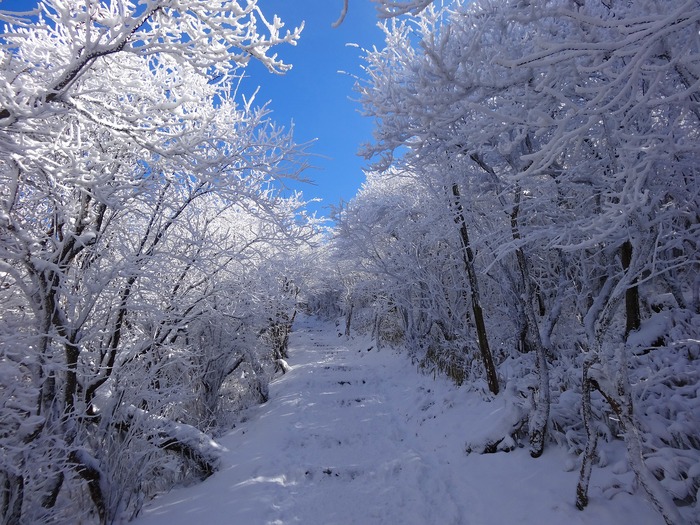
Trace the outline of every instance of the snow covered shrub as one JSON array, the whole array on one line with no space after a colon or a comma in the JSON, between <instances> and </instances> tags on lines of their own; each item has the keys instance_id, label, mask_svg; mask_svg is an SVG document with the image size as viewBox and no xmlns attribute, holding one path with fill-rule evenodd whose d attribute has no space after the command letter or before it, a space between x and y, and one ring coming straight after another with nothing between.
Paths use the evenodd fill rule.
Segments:
<instances>
[{"instance_id":1,"label":"snow covered shrub","mask_svg":"<svg viewBox=\"0 0 700 525\"><path fill-rule=\"evenodd\" d=\"M420 366L428 373L435 375L436 371L448 377L458 385L462 385L467 378L468 360L465 355L468 347L460 348L459 344L449 344L445 341L437 341L429 343L423 358L420 361Z\"/></svg>"},{"instance_id":2,"label":"snow covered shrub","mask_svg":"<svg viewBox=\"0 0 700 525\"><path fill-rule=\"evenodd\" d=\"M697 506L698 491L700 487L700 436L698 432L700 421L700 347L695 326L700 326L700 315L686 309L675 308L657 312L646 321L631 342L631 350L635 364L630 374L643 438L644 457L647 464L675 500L682 504Z\"/></svg>"}]
</instances>

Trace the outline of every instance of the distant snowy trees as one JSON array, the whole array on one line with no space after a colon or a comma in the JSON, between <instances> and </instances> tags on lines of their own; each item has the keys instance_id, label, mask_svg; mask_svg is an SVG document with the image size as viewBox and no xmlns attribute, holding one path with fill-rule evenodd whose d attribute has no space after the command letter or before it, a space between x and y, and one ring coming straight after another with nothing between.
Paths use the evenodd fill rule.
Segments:
<instances>
[{"instance_id":1,"label":"distant snowy trees","mask_svg":"<svg viewBox=\"0 0 700 525\"><path fill-rule=\"evenodd\" d=\"M314 221L304 214L301 196L281 198L272 182L281 177L294 177L303 166L303 150L294 144L290 133L270 123L267 110L235 96L242 67L253 57L275 73L288 69L270 50L279 43L295 44L301 30L284 31L279 19L266 20L257 4L208 0L112 2L49 0L27 13L0 12L4 27L0 40L0 302L0 513L3 523L81 522L91 518L109 524L138 511L145 497L181 478L208 475L216 466L219 449L207 434L226 422L227 409L266 398L273 356L282 349L295 306L295 284L301 277L303 247L315 234Z\"/></svg>"},{"instance_id":2,"label":"distant snowy trees","mask_svg":"<svg viewBox=\"0 0 700 525\"><path fill-rule=\"evenodd\" d=\"M341 277L354 273L344 304L359 323L401 334L421 364L496 393L502 388L525 408L523 421L514 423L509 436L494 436L493 449L528 427L532 455L539 455L548 440L557 440L581 456L582 466L577 505L585 507L590 463L595 460L597 436L622 436L627 446L630 469L668 523L682 523L677 503L697 507L700 405L692 387L698 383L700 307L700 195L698 183L700 115L700 5L697 0L622 2L554 0L542 2L456 2L446 9L428 8L418 17L386 23L386 48L367 52L367 80L358 85L365 112L376 121L375 141L365 150L376 166L356 198L338 213L335 245ZM389 8L421 9L426 3L383 3ZM498 379L493 385L490 358L497 365Z\"/></svg>"}]
</instances>

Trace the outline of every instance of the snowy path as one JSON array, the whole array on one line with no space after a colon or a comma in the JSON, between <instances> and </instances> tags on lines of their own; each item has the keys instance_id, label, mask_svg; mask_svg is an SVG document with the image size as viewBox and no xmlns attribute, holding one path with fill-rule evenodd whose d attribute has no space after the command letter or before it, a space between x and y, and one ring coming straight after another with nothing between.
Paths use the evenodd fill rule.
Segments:
<instances>
[{"instance_id":1,"label":"snowy path","mask_svg":"<svg viewBox=\"0 0 700 525\"><path fill-rule=\"evenodd\" d=\"M304 318L296 326L290 342L290 372L274 381L270 389L271 399L267 404L250 410L247 421L219 441L228 449L221 470L200 485L178 489L154 499L143 511L137 525L220 524L320 524L529 524L657 524L663 522L642 498L622 493L609 500L602 495L606 485L593 476L590 507L583 513L573 507L576 473L563 471L566 453L552 448L539 460L531 460L525 450L485 456L463 454L463 446L468 433L498 418L499 403L484 403L442 380L418 375L407 359L388 350L377 352L367 340L339 338L335 326ZM610 483L610 474L600 470L600 477Z\"/></svg>"}]
</instances>

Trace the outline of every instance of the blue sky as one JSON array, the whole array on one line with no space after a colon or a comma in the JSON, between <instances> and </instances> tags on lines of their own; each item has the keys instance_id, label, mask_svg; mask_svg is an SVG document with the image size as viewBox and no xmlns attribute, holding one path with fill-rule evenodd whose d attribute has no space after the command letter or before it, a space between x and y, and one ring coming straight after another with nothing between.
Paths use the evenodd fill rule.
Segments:
<instances>
[{"instance_id":1,"label":"blue sky","mask_svg":"<svg viewBox=\"0 0 700 525\"><path fill-rule=\"evenodd\" d=\"M328 206L352 198L365 178L362 169L367 163L356 154L361 144L370 140L373 124L371 119L361 116L359 103L350 100L358 97L353 91L355 80L351 75L361 75L361 49L345 45L353 42L364 48L379 47L383 44L383 34L377 26L378 21L374 4L368 0L351 0L347 17L339 29L330 27L340 14L343 0L259 0L259 5L268 18L277 13L289 29L305 20L305 27L298 45L278 47L278 53L287 62L293 64L293 69L283 76L271 75L258 64L250 65L243 91L247 93L259 85L258 101L271 100L272 119L284 126L294 121L296 142L302 142L317 139L311 150L317 156L310 160L316 168L304 174L315 181L315 185L304 185L300 187L306 197L323 198L323 203L310 208L322 215L328 215ZM339 70L350 74L339 74Z\"/></svg>"},{"instance_id":2,"label":"blue sky","mask_svg":"<svg viewBox=\"0 0 700 525\"><path fill-rule=\"evenodd\" d=\"M294 68L284 75L271 74L259 64L253 62L247 69L247 77L242 86L243 93L250 94L259 86L256 102L262 104L270 99L271 119L285 127L294 122L296 142L303 143L316 139L310 150L315 156L310 160L315 168L306 172L305 177L313 180L315 184L293 185L303 191L306 198L322 198L323 202L309 207L320 215L328 215L330 206L352 198L364 179L363 168L367 163L356 154L361 144L370 140L372 131L372 120L359 115L360 105L350 99L356 98L353 88L355 81L352 75L361 75L361 48L347 47L346 43L354 43L363 48L380 47L383 42L383 33L377 26L378 21L374 4L369 0L351 0L347 17L339 28L331 27L342 11L342 0L259 0L259 6L269 20L276 13L290 29L305 21L305 28L297 46L278 46L275 51ZM38 0L0 0L0 9L15 10L33 9Z\"/></svg>"}]
</instances>

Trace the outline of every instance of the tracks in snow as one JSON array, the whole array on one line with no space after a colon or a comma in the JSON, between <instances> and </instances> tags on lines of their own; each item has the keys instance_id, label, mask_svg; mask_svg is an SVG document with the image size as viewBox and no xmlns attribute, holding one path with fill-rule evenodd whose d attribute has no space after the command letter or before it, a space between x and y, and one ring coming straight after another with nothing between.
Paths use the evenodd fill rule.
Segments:
<instances>
[{"instance_id":1,"label":"tracks in snow","mask_svg":"<svg viewBox=\"0 0 700 525\"><path fill-rule=\"evenodd\" d=\"M368 340L341 338L334 326L302 318L290 339L290 372L277 378L270 387L270 402L247 411L247 421L219 441L228 449L219 471L201 484L172 491L151 501L135 525L191 525L198 522L213 525L372 525L400 523L404 525L449 524L474 525L565 523L573 525L611 525L634 522L639 525L658 525L660 518L641 497L622 493L608 501L604 489L620 477L598 467L594 473L591 502L585 512L579 512L573 504L577 472L566 472L563 466L569 457L565 450L550 446L542 457L534 461L524 448L506 454L464 455L464 444L486 427L502 418L503 399L488 403L440 378L436 381L418 374L406 358L387 350L377 352Z\"/></svg>"},{"instance_id":2,"label":"tracks in snow","mask_svg":"<svg viewBox=\"0 0 700 525\"><path fill-rule=\"evenodd\" d=\"M327 523L380 523L397 522L421 524L431 522L436 515L444 515L446 507L454 507L454 523L461 523L457 508L437 468L431 466L417 443L412 427L403 418L402 410L407 400L416 391L415 372L403 378L396 373L397 357L388 351L378 352L368 344L350 344L334 332L322 331L303 324L298 327L290 348L295 375L284 379L297 385L295 396L283 402L295 408L288 416L293 429L280 451L288 460L287 479L295 485L294 497L285 502L269 522L292 523L322 509Z\"/></svg>"},{"instance_id":3,"label":"tracks in snow","mask_svg":"<svg viewBox=\"0 0 700 525\"><path fill-rule=\"evenodd\" d=\"M210 523L282 524L300 523L377 524L381 523L426 524L441 516L441 523L463 523L460 512L438 467L422 450L413 425L406 422L405 413L421 394L414 370L405 375L397 372L396 365L405 361L388 350L377 352L367 341L347 341L328 325L321 329L311 321L302 321L296 325L290 341L290 371L270 385L271 399L267 404L250 410L249 420L220 441L228 450L222 470L200 485L162 496L144 512L143 523L176 523L191 523L192 512L196 512L198 521Z\"/></svg>"}]
</instances>

